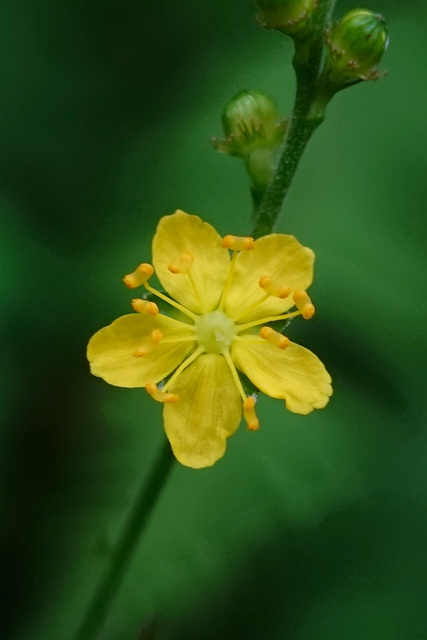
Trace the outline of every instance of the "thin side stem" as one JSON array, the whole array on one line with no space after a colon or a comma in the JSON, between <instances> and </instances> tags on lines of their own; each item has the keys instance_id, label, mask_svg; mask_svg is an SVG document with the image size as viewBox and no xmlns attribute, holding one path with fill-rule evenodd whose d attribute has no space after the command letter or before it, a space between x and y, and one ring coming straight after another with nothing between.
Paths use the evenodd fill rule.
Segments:
<instances>
[{"instance_id":1,"label":"thin side stem","mask_svg":"<svg viewBox=\"0 0 427 640\"><path fill-rule=\"evenodd\" d=\"M113 598L119 586L137 543L147 524L152 511L159 498L171 471L175 460L168 441L165 440L162 450L148 478L144 484L128 518L115 550L110 560L110 564L106 574L94 596L83 621L75 636L75 640L95 640L102 626Z\"/></svg>"},{"instance_id":2,"label":"thin side stem","mask_svg":"<svg viewBox=\"0 0 427 640\"><path fill-rule=\"evenodd\" d=\"M296 41L293 63L296 75L297 87L294 107L288 132L281 155L274 176L263 197L255 213L252 234L256 237L270 233L273 229L282 208L298 166L308 142L316 128L323 122L326 105L331 96L321 92L318 81L322 66L324 42L324 34L335 0L319 0L313 32L309 40L302 42Z\"/></svg>"}]
</instances>

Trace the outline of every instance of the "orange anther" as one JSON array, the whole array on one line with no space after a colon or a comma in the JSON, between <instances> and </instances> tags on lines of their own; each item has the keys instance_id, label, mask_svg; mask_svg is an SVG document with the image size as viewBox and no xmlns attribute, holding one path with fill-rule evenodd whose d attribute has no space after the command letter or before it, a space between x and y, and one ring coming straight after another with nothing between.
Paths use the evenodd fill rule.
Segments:
<instances>
[{"instance_id":1,"label":"orange anther","mask_svg":"<svg viewBox=\"0 0 427 640\"><path fill-rule=\"evenodd\" d=\"M194 260L194 256L189 252L183 252L179 258L178 263L173 263L168 266L169 271L174 274L188 274L192 267Z\"/></svg>"},{"instance_id":2,"label":"orange anther","mask_svg":"<svg viewBox=\"0 0 427 640\"><path fill-rule=\"evenodd\" d=\"M265 326L260 329L260 337L265 340L269 343L281 349L286 349L290 342L289 338L276 331L270 327Z\"/></svg>"},{"instance_id":3,"label":"orange anther","mask_svg":"<svg viewBox=\"0 0 427 640\"><path fill-rule=\"evenodd\" d=\"M154 344L158 344L163 339L163 335L161 331L157 329L154 329L152 332L151 337Z\"/></svg>"},{"instance_id":4,"label":"orange anther","mask_svg":"<svg viewBox=\"0 0 427 640\"><path fill-rule=\"evenodd\" d=\"M162 403L174 403L178 401L178 395L171 393L166 393L160 390L156 385L152 383L148 383L145 388L151 397L155 400Z\"/></svg>"},{"instance_id":5,"label":"orange anther","mask_svg":"<svg viewBox=\"0 0 427 640\"><path fill-rule=\"evenodd\" d=\"M311 302L304 307L303 313L302 311L303 318L307 320L312 318L314 316L315 312L315 307Z\"/></svg>"},{"instance_id":6,"label":"orange anther","mask_svg":"<svg viewBox=\"0 0 427 640\"><path fill-rule=\"evenodd\" d=\"M260 287L268 294L274 297L282 299L286 298L291 293L291 289L286 285L275 282L271 277L266 275L261 277L259 283Z\"/></svg>"},{"instance_id":7,"label":"orange anther","mask_svg":"<svg viewBox=\"0 0 427 640\"><path fill-rule=\"evenodd\" d=\"M143 263L136 270L130 274L126 275L123 279L123 281L128 288L133 289L147 282L149 278L153 275L154 269L151 264Z\"/></svg>"},{"instance_id":8,"label":"orange anther","mask_svg":"<svg viewBox=\"0 0 427 640\"><path fill-rule=\"evenodd\" d=\"M226 235L222 241L222 246L228 249L235 251L245 251L253 249L255 241L253 237L242 237L230 235Z\"/></svg>"},{"instance_id":9,"label":"orange anther","mask_svg":"<svg viewBox=\"0 0 427 640\"><path fill-rule=\"evenodd\" d=\"M159 313L159 309L157 305L153 302L138 298L132 300L132 308L137 312L148 315L155 316Z\"/></svg>"},{"instance_id":10,"label":"orange anther","mask_svg":"<svg viewBox=\"0 0 427 640\"><path fill-rule=\"evenodd\" d=\"M306 291L302 290L298 290L294 292L293 296L295 304L301 313L304 319L311 319L315 312L315 308L311 301L311 300Z\"/></svg>"},{"instance_id":11,"label":"orange anther","mask_svg":"<svg viewBox=\"0 0 427 640\"><path fill-rule=\"evenodd\" d=\"M247 424L247 429L255 431L259 429L259 421L257 417L255 412L255 408L256 400L254 396L250 396L245 399L243 403L243 415L245 420Z\"/></svg>"},{"instance_id":12,"label":"orange anther","mask_svg":"<svg viewBox=\"0 0 427 640\"><path fill-rule=\"evenodd\" d=\"M140 347L138 347L133 354L133 357L138 358L144 357L148 352L148 350L146 347L142 346Z\"/></svg>"}]
</instances>

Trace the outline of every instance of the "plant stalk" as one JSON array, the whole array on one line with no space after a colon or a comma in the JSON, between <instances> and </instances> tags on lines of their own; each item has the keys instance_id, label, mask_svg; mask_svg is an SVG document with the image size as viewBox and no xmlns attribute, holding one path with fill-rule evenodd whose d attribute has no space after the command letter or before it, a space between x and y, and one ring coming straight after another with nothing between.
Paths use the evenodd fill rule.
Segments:
<instances>
[{"instance_id":1,"label":"plant stalk","mask_svg":"<svg viewBox=\"0 0 427 640\"><path fill-rule=\"evenodd\" d=\"M325 31L329 23L330 15L336 0L319 0L312 33L309 39L305 41L295 41L295 52L293 63L296 75L297 86L294 106L288 132L280 159L271 182L266 190L254 215L254 223L252 233L256 238L272 232L281 211L302 156L313 133L324 119L326 105L332 96L324 92L321 87L319 81L323 58Z\"/></svg>"},{"instance_id":2,"label":"plant stalk","mask_svg":"<svg viewBox=\"0 0 427 640\"><path fill-rule=\"evenodd\" d=\"M110 605L119 587L135 548L149 521L150 516L159 498L171 471L175 460L168 441L166 439L163 447L147 480L146 480L132 509L116 547L110 559L110 564L104 577L90 604L82 623L75 636L75 640L95 640L100 632Z\"/></svg>"}]
</instances>

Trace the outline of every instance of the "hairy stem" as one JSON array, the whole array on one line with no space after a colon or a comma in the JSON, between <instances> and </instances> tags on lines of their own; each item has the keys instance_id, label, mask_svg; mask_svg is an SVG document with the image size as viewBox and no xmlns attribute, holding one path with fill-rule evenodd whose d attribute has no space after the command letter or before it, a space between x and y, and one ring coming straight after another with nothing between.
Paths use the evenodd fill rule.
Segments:
<instances>
[{"instance_id":1,"label":"hairy stem","mask_svg":"<svg viewBox=\"0 0 427 640\"><path fill-rule=\"evenodd\" d=\"M331 96L323 92L320 87L319 78L322 64L325 32L335 0L319 0L318 8L315 14L315 20L311 37L305 41L295 43L295 52L293 63L296 75L297 87L294 107L288 132L282 153L272 180L264 194L254 216L253 235L259 237L272 231L282 208L298 166L308 142L315 130L324 119L325 108Z\"/></svg>"},{"instance_id":2,"label":"hairy stem","mask_svg":"<svg viewBox=\"0 0 427 640\"><path fill-rule=\"evenodd\" d=\"M115 550L112 555L106 574L92 600L80 627L75 636L75 640L94 640L101 629L110 605L121 582L130 559L138 541L149 521L149 517L159 498L171 471L175 459L170 448L169 442L166 440L162 450L148 478L145 482L131 511Z\"/></svg>"}]
</instances>

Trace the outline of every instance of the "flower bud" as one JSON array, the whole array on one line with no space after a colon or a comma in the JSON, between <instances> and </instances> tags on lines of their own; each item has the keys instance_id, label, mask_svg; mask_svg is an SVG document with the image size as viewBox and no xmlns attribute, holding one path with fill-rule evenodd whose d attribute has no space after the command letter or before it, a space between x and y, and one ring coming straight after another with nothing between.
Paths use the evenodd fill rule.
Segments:
<instances>
[{"instance_id":1,"label":"flower bud","mask_svg":"<svg viewBox=\"0 0 427 640\"><path fill-rule=\"evenodd\" d=\"M258 12L256 19L265 29L276 29L281 31L296 38L301 38L306 36L310 29L310 18L317 6L317 0L257 0Z\"/></svg>"},{"instance_id":2,"label":"flower bud","mask_svg":"<svg viewBox=\"0 0 427 640\"><path fill-rule=\"evenodd\" d=\"M327 42L329 53L329 66L333 76L344 84L350 84L358 80L376 79L381 77L375 67L379 63L388 43L388 34L384 18L380 15L365 9L356 9L346 14L332 29Z\"/></svg>"},{"instance_id":3,"label":"flower bud","mask_svg":"<svg viewBox=\"0 0 427 640\"><path fill-rule=\"evenodd\" d=\"M235 156L246 157L255 150L264 147L274 147L282 142L285 132L285 123L280 120L278 112L273 102L267 95L252 91L242 91L227 104L222 115L222 121L225 138L218 140L214 138L213 143L218 150Z\"/></svg>"}]
</instances>

